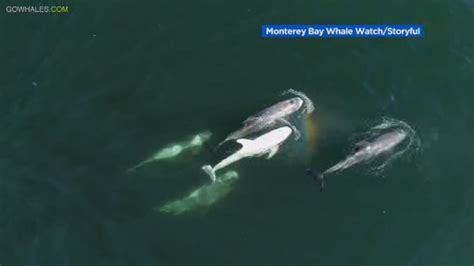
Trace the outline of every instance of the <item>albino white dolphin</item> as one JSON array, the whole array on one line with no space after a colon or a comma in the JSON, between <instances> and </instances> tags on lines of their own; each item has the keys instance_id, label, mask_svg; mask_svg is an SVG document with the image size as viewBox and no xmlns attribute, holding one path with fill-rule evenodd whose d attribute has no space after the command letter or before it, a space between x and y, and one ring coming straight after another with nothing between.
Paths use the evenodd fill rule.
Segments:
<instances>
[{"instance_id":1,"label":"albino white dolphin","mask_svg":"<svg viewBox=\"0 0 474 266\"><path fill-rule=\"evenodd\" d=\"M242 148L228 157L223 160L213 167L209 165L204 165L202 168L211 178L214 182L216 179L216 171L229 165L243 158L250 157L254 157L261 156L268 153L267 159L269 159L276 154L280 145L292 134L292 130L289 126L285 126L273 130L260 136L253 140L245 139L243 138L235 140L242 145Z\"/></svg>"}]
</instances>

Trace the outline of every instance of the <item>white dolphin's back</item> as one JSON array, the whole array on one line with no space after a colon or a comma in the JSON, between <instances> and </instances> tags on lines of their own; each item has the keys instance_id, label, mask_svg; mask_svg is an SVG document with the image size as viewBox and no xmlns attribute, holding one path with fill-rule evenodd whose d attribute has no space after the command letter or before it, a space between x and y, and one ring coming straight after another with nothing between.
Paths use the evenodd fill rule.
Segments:
<instances>
[{"instance_id":1,"label":"white dolphin's back","mask_svg":"<svg viewBox=\"0 0 474 266\"><path fill-rule=\"evenodd\" d=\"M292 131L290 127L285 126L271 131L253 140L243 139L238 139L237 142L241 144L242 148L237 152L249 156L255 155L266 151L274 147L280 145L284 141L291 135Z\"/></svg>"},{"instance_id":2,"label":"white dolphin's back","mask_svg":"<svg viewBox=\"0 0 474 266\"><path fill-rule=\"evenodd\" d=\"M264 154L269 152L269 157L273 156L278 149L279 145L287 139L292 133L292 129L288 126L284 126L266 133L266 134L260 136L253 140L245 139L238 139L237 142L241 144L243 147L233 154L224 159L212 168L210 165L204 165L202 168L211 178L214 182L216 178L215 172L243 158L257 156Z\"/></svg>"}]
</instances>

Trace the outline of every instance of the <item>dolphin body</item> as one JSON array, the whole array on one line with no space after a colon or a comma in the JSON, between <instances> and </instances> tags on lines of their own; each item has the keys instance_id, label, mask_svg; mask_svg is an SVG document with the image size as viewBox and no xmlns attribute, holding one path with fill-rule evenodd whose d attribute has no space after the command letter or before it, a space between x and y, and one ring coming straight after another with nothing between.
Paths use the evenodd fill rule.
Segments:
<instances>
[{"instance_id":1,"label":"dolphin body","mask_svg":"<svg viewBox=\"0 0 474 266\"><path fill-rule=\"evenodd\" d=\"M152 156L133 167L128 169L128 171L131 171L141 167L146 164L157 161L164 160L168 160L178 156L186 150L191 149L196 149L198 150L202 148L206 141L207 141L211 138L212 134L210 131L204 131L193 136L190 140L170 145L154 153Z\"/></svg>"},{"instance_id":2,"label":"dolphin body","mask_svg":"<svg viewBox=\"0 0 474 266\"><path fill-rule=\"evenodd\" d=\"M238 173L234 171L229 171L218 177L216 182L206 184L194 190L184 197L167 203L161 207L155 209L156 211L178 215L201 208L207 208L226 196L233 190L235 184L239 177Z\"/></svg>"},{"instance_id":3,"label":"dolphin body","mask_svg":"<svg viewBox=\"0 0 474 266\"><path fill-rule=\"evenodd\" d=\"M300 134L296 128L289 122L285 118L299 110L304 103L304 101L299 97L295 97L287 100L281 101L265 109L258 113L247 118L243 123L243 127L229 134L223 141L218 144L216 148L217 148L227 141L233 140L245 137L249 135L270 127L274 125L278 122L281 122L286 125L292 128L295 133L296 138L299 138Z\"/></svg>"},{"instance_id":4,"label":"dolphin body","mask_svg":"<svg viewBox=\"0 0 474 266\"><path fill-rule=\"evenodd\" d=\"M321 186L321 191L324 187L324 175L332 173L346 169L356 164L361 162L368 161L384 153L389 151L395 147L403 141L408 135L406 131L399 129L381 135L377 137L370 141L365 140L357 143L352 154L351 154L343 160L323 172L324 173L318 174L314 173L311 169L306 169L307 173L315 178L319 182Z\"/></svg>"},{"instance_id":5,"label":"dolphin body","mask_svg":"<svg viewBox=\"0 0 474 266\"><path fill-rule=\"evenodd\" d=\"M273 130L260 136L253 140L246 139L242 138L236 141L243 146L239 150L226 158L213 167L209 165L204 165L202 168L210 177L215 183L216 177L215 172L220 169L225 167L243 158L250 157L256 157L261 156L268 153L267 159L269 159L275 155L278 150L279 146L292 134L292 130L289 126L285 126Z\"/></svg>"}]
</instances>

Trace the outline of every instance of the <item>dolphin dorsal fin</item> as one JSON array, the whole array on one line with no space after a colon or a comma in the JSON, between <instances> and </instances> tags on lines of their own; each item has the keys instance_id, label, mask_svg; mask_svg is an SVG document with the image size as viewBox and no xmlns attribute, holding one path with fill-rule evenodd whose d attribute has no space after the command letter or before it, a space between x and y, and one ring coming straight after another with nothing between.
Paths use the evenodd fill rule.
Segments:
<instances>
[{"instance_id":1,"label":"dolphin dorsal fin","mask_svg":"<svg viewBox=\"0 0 474 266\"><path fill-rule=\"evenodd\" d=\"M243 146L244 146L244 147L248 145L253 141L248 139L242 138L241 139L237 139L236 142L237 142Z\"/></svg>"},{"instance_id":2,"label":"dolphin dorsal fin","mask_svg":"<svg viewBox=\"0 0 474 266\"><path fill-rule=\"evenodd\" d=\"M365 140L363 140L361 141L357 143L356 142L356 147L364 147L370 144L369 143L369 142Z\"/></svg>"},{"instance_id":3,"label":"dolphin dorsal fin","mask_svg":"<svg viewBox=\"0 0 474 266\"><path fill-rule=\"evenodd\" d=\"M244 121L243 122L244 125L246 125L254 123L258 123L261 118L258 116L253 116L249 117Z\"/></svg>"}]
</instances>

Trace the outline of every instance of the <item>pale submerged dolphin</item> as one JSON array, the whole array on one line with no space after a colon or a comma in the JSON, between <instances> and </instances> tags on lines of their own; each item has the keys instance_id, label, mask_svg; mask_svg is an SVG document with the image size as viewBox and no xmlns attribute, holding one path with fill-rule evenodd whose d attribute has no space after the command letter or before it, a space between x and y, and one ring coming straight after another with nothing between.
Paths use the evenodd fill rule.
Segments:
<instances>
[{"instance_id":1,"label":"pale submerged dolphin","mask_svg":"<svg viewBox=\"0 0 474 266\"><path fill-rule=\"evenodd\" d=\"M208 131L205 131L200 133L193 136L190 140L170 145L156 152L149 158L141 162L137 165L129 169L129 171L136 169L144 165L155 161L171 159L179 155L186 150L191 149L200 149L205 143L207 141L212 137L212 133Z\"/></svg>"},{"instance_id":2,"label":"pale submerged dolphin","mask_svg":"<svg viewBox=\"0 0 474 266\"><path fill-rule=\"evenodd\" d=\"M324 173L318 174L314 173L311 169L306 169L307 173L317 180L320 184L322 190L324 186L324 175L336 172L341 171L361 162L368 161L373 159L378 156L382 154L390 151L405 140L408 135L407 132L401 129L397 129L381 135L377 137L372 140L367 140L357 143L355 147L353 152L347 157L333 166L323 172Z\"/></svg>"},{"instance_id":3,"label":"pale submerged dolphin","mask_svg":"<svg viewBox=\"0 0 474 266\"><path fill-rule=\"evenodd\" d=\"M175 200L167 203L161 207L156 209L161 212L166 213L177 215L192 211L201 208L209 207L230 193L232 190L236 181L237 181L239 176L237 172L233 171L228 171L222 175L218 176L216 182L208 183L198 188L191 192L186 196L181 199Z\"/></svg>"},{"instance_id":4,"label":"pale submerged dolphin","mask_svg":"<svg viewBox=\"0 0 474 266\"><path fill-rule=\"evenodd\" d=\"M253 140L245 139L237 139L237 142L243 146L239 150L223 160L213 167L206 165L201 168L210 176L210 177L214 182L216 179L215 172L220 169L225 167L243 158L250 157L254 157L261 156L268 153L268 159L275 155L278 150L279 146L291 135L292 131L290 127L285 126L272 130L267 133L260 136Z\"/></svg>"},{"instance_id":5,"label":"pale submerged dolphin","mask_svg":"<svg viewBox=\"0 0 474 266\"><path fill-rule=\"evenodd\" d=\"M300 97L295 97L290 99L279 102L265 109L258 113L247 118L243 123L243 127L235 131L230 134L221 142L216 146L218 147L224 143L230 140L238 139L260 131L264 129L268 128L274 125L278 122L280 122L292 128L295 133L296 138L299 138L300 134L298 130L289 122L286 119L286 118L300 109L304 102Z\"/></svg>"}]
</instances>

